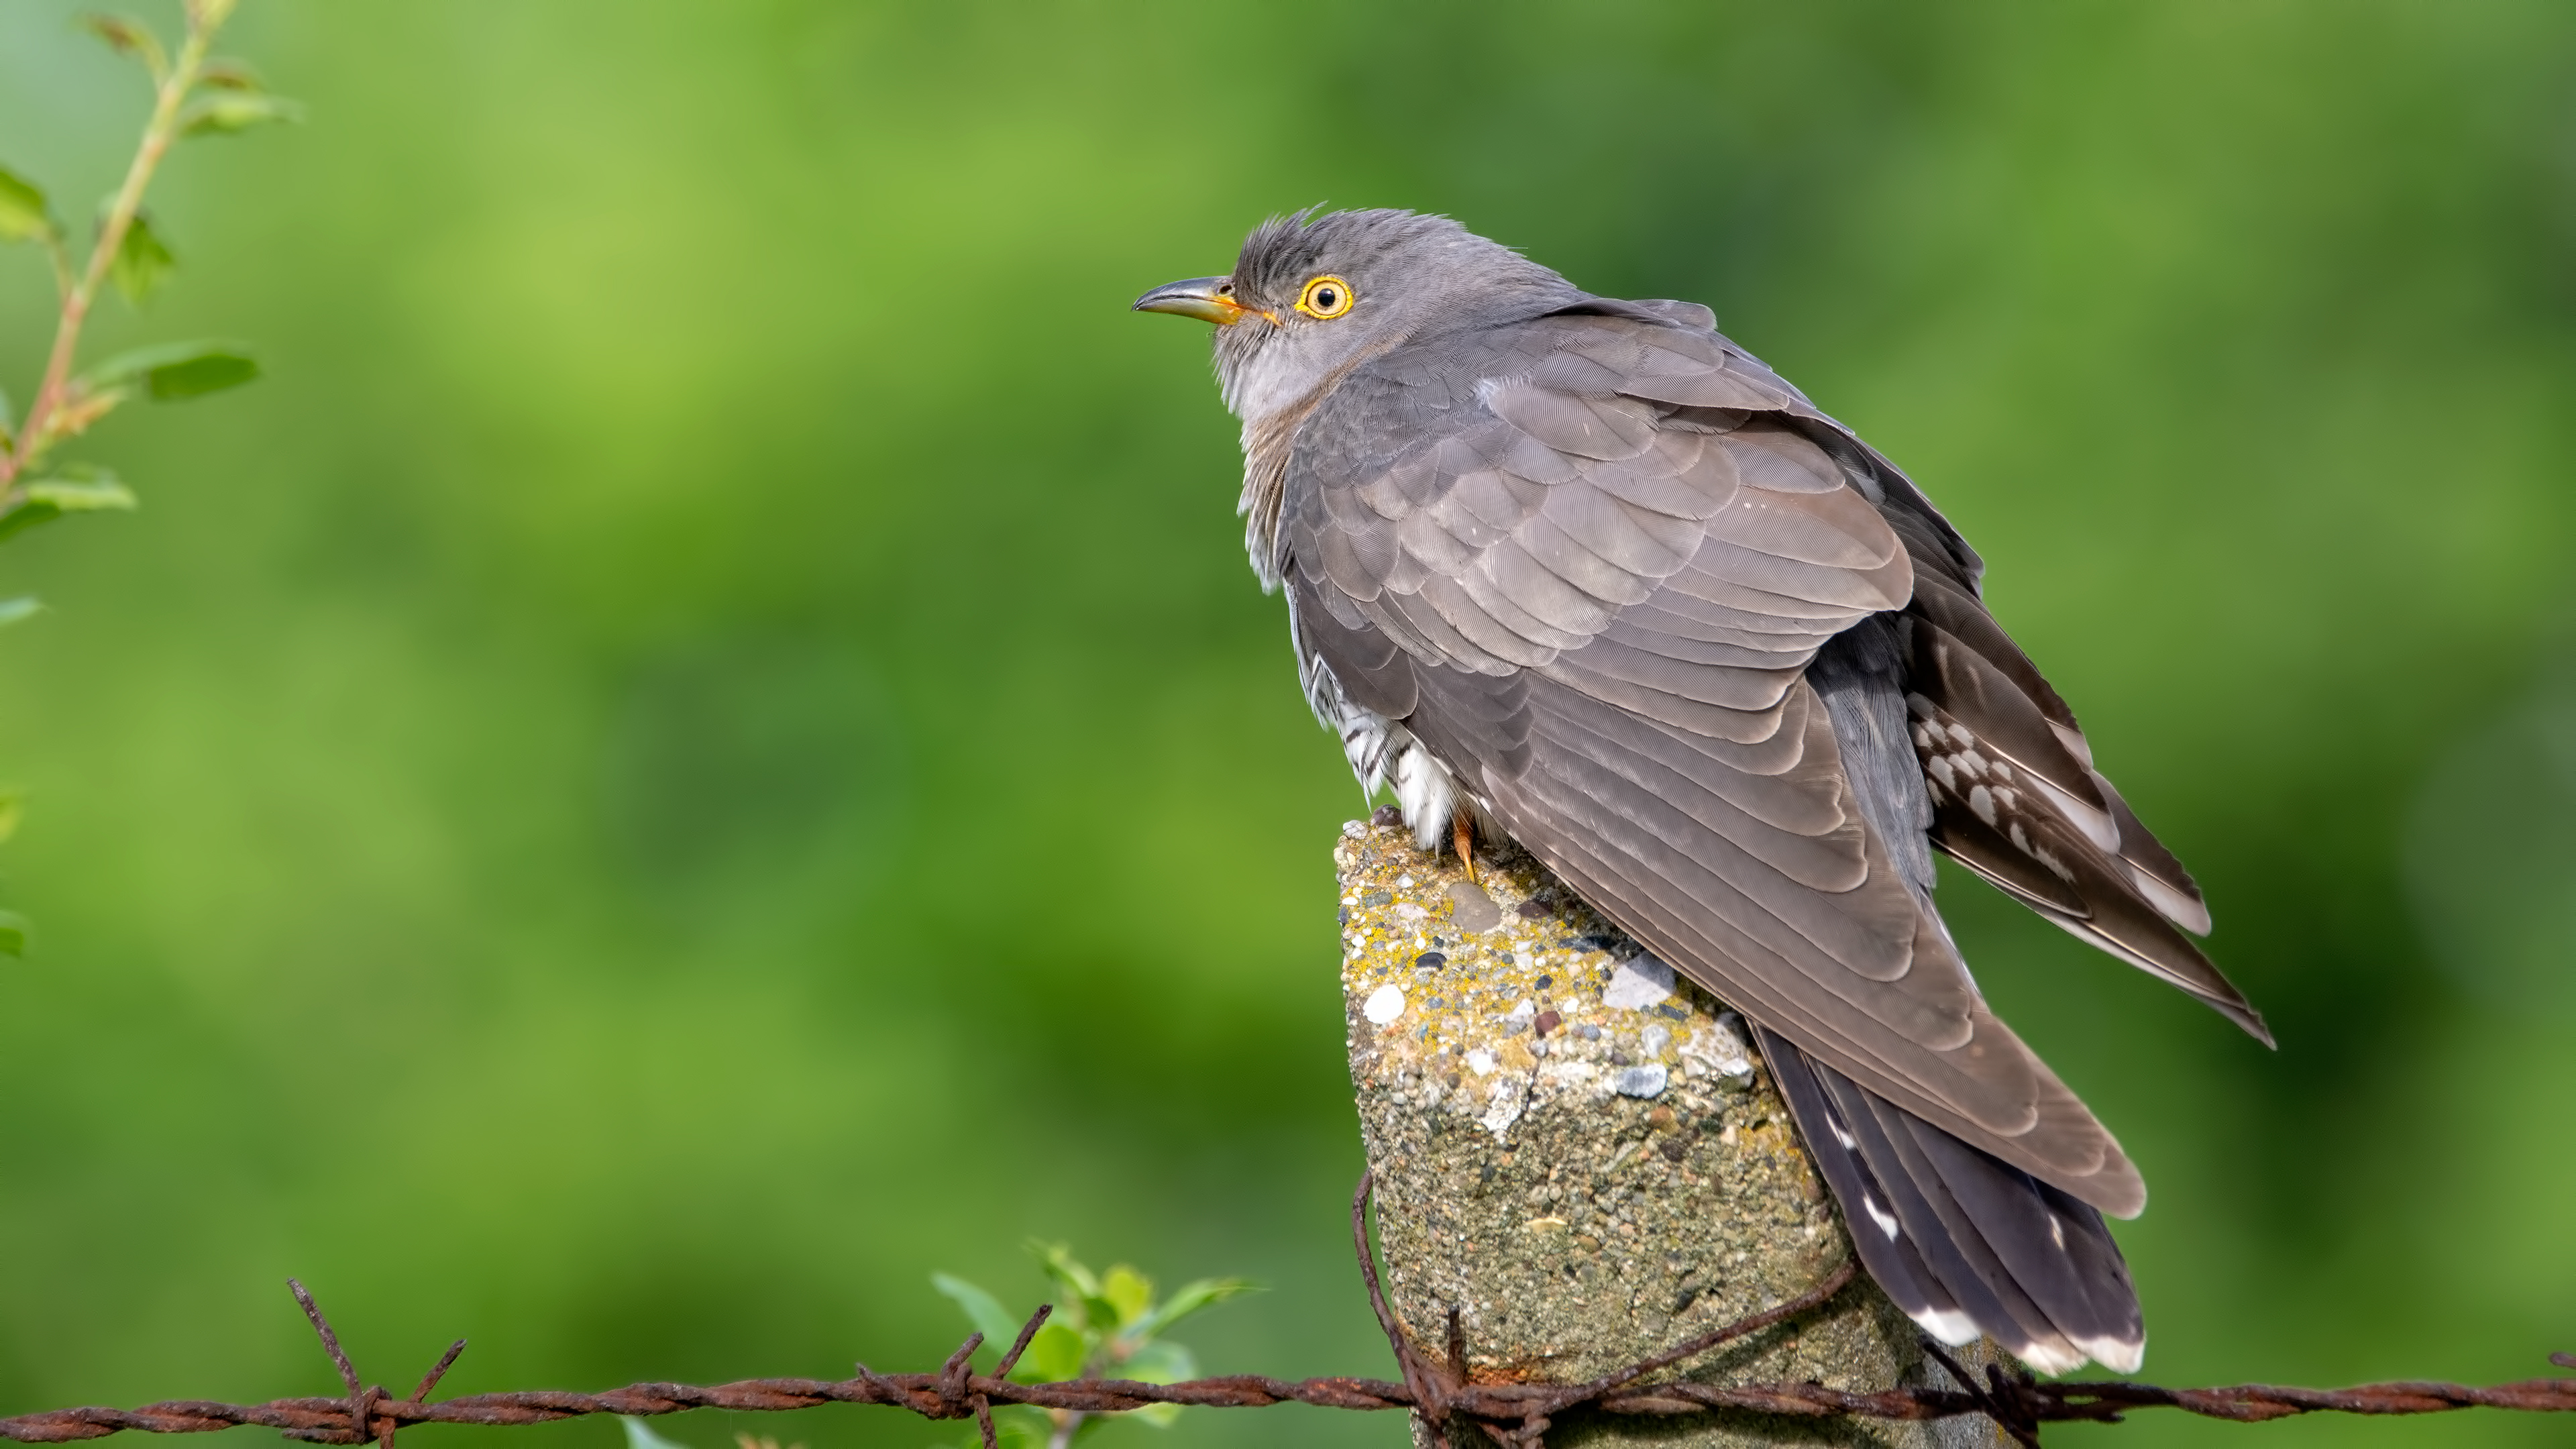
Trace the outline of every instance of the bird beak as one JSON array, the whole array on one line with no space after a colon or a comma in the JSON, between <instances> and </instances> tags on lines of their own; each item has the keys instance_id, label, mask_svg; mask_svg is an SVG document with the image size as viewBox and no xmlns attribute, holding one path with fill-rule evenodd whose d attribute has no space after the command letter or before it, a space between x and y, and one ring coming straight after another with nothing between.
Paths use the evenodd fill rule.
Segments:
<instances>
[{"instance_id":1,"label":"bird beak","mask_svg":"<svg viewBox=\"0 0 2576 1449\"><path fill-rule=\"evenodd\" d=\"M1131 310L1174 314L1198 319L1221 326L1230 325L1247 315L1259 315L1275 320L1267 311L1243 306L1232 298L1230 279L1221 276L1194 279L1166 284L1147 292L1134 303Z\"/></svg>"}]
</instances>

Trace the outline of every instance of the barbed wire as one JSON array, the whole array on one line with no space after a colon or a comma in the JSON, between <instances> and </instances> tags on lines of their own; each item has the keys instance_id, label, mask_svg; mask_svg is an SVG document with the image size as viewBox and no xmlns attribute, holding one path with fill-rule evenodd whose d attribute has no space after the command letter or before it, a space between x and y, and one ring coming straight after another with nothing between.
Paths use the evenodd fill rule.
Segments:
<instances>
[{"instance_id":1,"label":"barbed wire","mask_svg":"<svg viewBox=\"0 0 2576 1449\"><path fill-rule=\"evenodd\" d=\"M985 1336L972 1334L935 1373L878 1374L861 1364L851 1379L767 1378L709 1386L646 1382L598 1393L541 1390L468 1395L430 1402L429 1396L466 1345L454 1342L406 1399L394 1399L380 1386L365 1386L321 1309L298 1280L288 1282L347 1390L346 1397L297 1397L246 1405L207 1401L167 1401L129 1409L75 1407L0 1419L0 1438L25 1443L60 1443L124 1432L196 1433L257 1424L306 1442L392 1448L399 1429L425 1423L513 1426L600 1414L643 1417L709 1408L749 1412L790 1411L834 1403L890 1406L933 1420L975 1419L986 1449L997 1449L993 1406L1020 1405L1088 1414L1117 1413L1162 1404L1209 1408L1255 1408L1290 1402L1344 1410L1408 1410L1422 1416L1443 1449L1462 1423L1507 1449L1540 1449L1555 1417L1579 1410L1620 1414L1741 1413L1918 1421L1982 1415L2024 1445L2037 1445L2042 1424L2068 1421L2119 1422L2131 1409L2172 1408L2208 1418L2253 1422L2320 1412L2384 1415L2435 1413L2478 1407L2533 1412L2576 1412L2576 1378L2544 1378L2488 1387L2434 1382L2389 1382L2332 1390L2262 1385L2177 1389L2125 1381L2039 1382L2026 1373L1988 1364L1981 1379L1927 1341L1957 1387L1911 1386L1863 1393L1807 1383L1722 1386L1686 1380L1641 1381L1682 1361L1814 1311L1841 1293L1856 1275L1849 1259L1808 1292L1585 1384L1475 1383L1457 1315L1449 1317L1445 1363L1422 1351L1403 1330L1383 1292L1367 1227L1372 1178L1364 1173L1352 1202L1352 1236L1371 1306L1397 1357L1402 1382L1333 1376L1290 1381L1255 1375L1218 1376L1160 1385L1118 1379L1019 1384L1008 1377L1053 1306L1039 1307L989 1375L970 1369ZM2576 1372L2576 1355L2556 1353L2549 1362Z\"/></svg>"}]
</instances>

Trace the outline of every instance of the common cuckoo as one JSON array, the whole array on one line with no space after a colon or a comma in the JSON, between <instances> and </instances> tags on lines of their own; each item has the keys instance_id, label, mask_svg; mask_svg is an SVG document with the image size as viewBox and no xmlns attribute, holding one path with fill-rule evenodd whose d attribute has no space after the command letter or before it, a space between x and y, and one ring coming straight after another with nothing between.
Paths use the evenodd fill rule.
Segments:
<instances>
[{"instance_id":1,"label":"common cuckoo","mask_svg":"<svg viewBox=\"0 0 2576 1449\"><path fill-rule=\"evenodd\" d=\"M1985 1333L2038 1369L2139 1365L2145 1337L2133 1282L2101 1215L2135 1216L2144 1182L2108 1129L1987 1006L1932 902L1938 849L2081 939L2198 997L2268 1044L2263 1020L2192 942L2211 926L2200 890L2100 773L2074 715L1982 603L1980 558L1902 471L1730 340L1695 303L1605 299L1443 217L1373 210L1274 218L1251 233L1230 274L1157 287L1134 307L1211 321L1221 395L1242 423L1247 549L1263 586L1284 592L1302 689L1367 789L1389 788L1424 850L1508 835L1652 952L1746 1016L1872 1276L1928 1332L1955 1345Z\"/></svg>"}]
</instances>

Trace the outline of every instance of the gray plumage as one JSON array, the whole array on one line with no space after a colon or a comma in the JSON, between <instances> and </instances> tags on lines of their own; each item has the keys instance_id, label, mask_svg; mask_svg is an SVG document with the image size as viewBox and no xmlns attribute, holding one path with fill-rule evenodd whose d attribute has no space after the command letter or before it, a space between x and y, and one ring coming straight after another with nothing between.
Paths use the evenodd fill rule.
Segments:
<instances>
[{"instance_id":1,"label":"gray plumage","mask_svg":"<svg viewBox=\"0 0 2576 1449\"><path fill-rule=\"evenodd\" d=\"M1443 218L1370 210L1272 220L1251 234L1231 275L1158 288L1137 306L1211 319L1221 391L1244 425L1246 540L1262 583L1285 591L1302 685L1367 787L1391 786L1423 845L1437 847L1458 810L1516 840L1638 940L1762 1027L1765 1049L1874 1277L1926 1327L1954 1343L1982 1329L2037 1366L2063 1372L2090 1357L2133 1368L2144 1346L2133 1287L2098 1214L2140 1211L2144 1184L2109 1131L1985 1005L1932 905L1931 850L1940 848L2076 935L2195 994L2266 1040L2260 1018L2188 938L2210 924L2196 886L2099 774L2074 716L1983 607L1978 557L1901 472L1723 335L1695 304L1601 298Z\"/></svg>"},{"instance_id":2,"label":"gray plumage","mask_svg":"<svg viewBox=\"0 0 2576 1449\"><path fill-rule=\"evenodd\" d=\"M1824 643L1808 667L1807 677L1826 707L1861 809L1871 827L1886 841L1906 880L1927 900L1936 883L1930 834L1935 814L1927 781L1913 748L1904 687L1905 664L1901 616L1882 613L1869 616Z\"/></svg>"}]
</instances>

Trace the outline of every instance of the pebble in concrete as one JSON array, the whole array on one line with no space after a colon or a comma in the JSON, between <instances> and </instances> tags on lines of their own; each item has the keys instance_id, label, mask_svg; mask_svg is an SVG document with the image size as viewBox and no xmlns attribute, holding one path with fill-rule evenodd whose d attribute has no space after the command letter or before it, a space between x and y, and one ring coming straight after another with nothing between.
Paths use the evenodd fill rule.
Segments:
<instances>
[{"instance_id":1,"label":"pebble in concrete","mask_svg":"<svg viewBox=\"0 0 2576 1449\"><path fill-rule=\"evenodd\" d=\"M1406 1004L1404 995L1400 988L1390 983L1379 987L1369 995L1363 1007L1363 1015L1373 1025L1384 1026L1394 1021L1403 1013Z\"/></svg>"}]
</instances>

